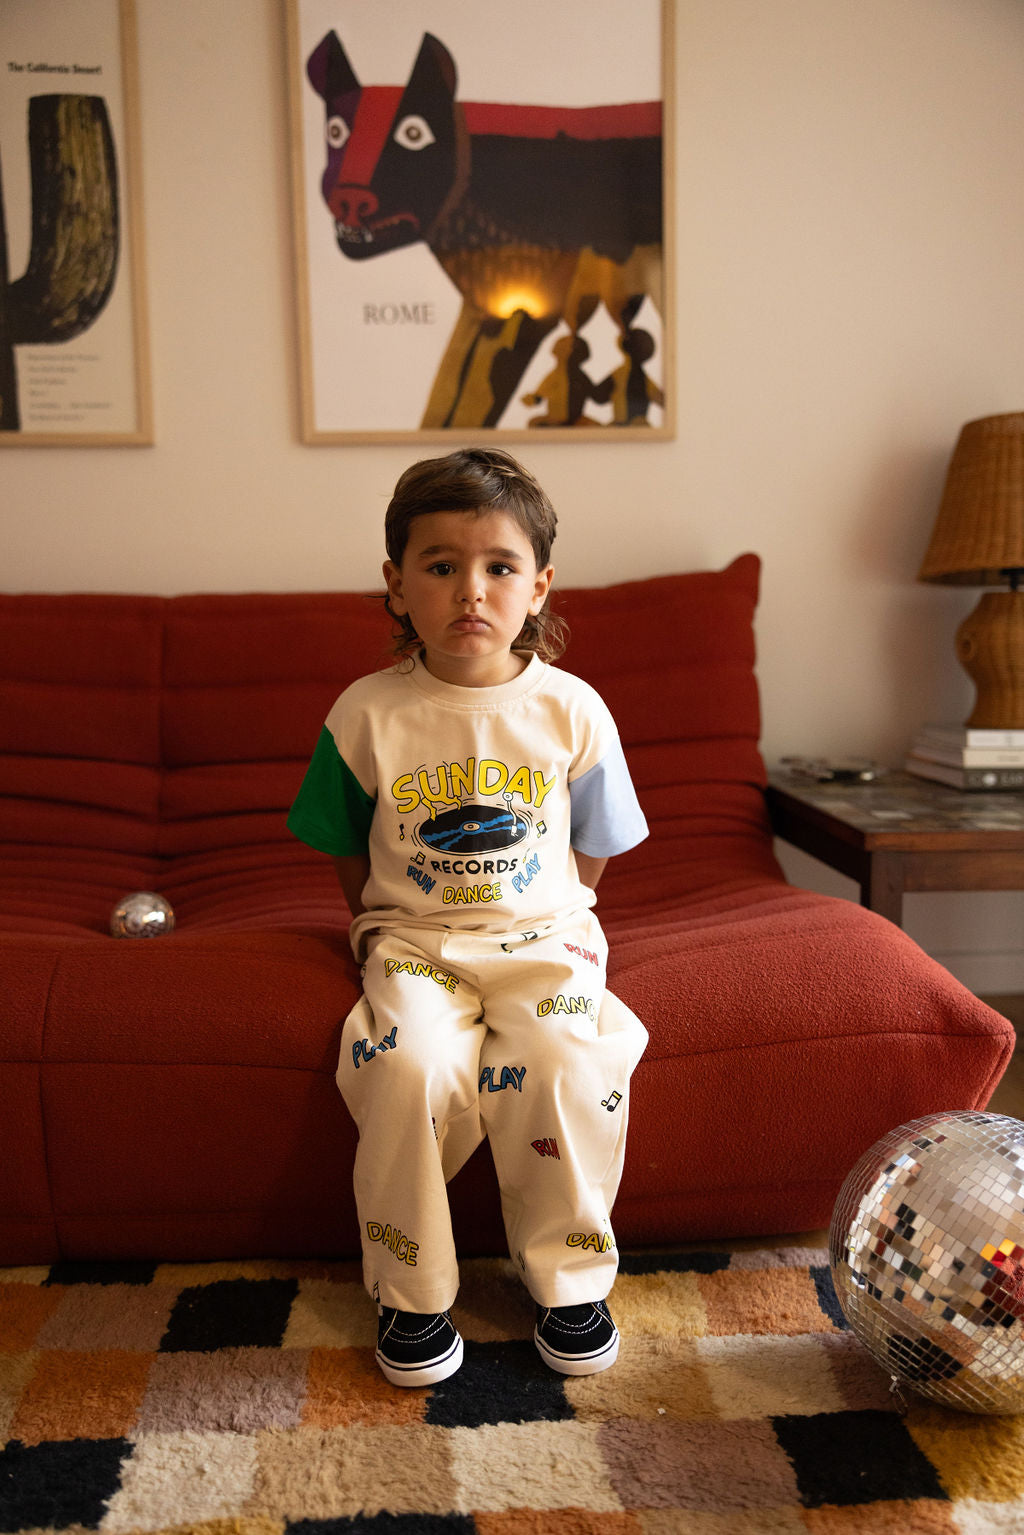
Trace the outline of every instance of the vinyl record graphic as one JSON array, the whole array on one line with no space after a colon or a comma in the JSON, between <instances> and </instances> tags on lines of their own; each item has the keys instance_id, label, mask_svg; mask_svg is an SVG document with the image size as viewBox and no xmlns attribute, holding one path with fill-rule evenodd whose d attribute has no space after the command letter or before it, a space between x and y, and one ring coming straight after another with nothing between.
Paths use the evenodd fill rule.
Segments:
<instances>
[{"instance_id":1,"label":"vinyl record graphic","mask_svg":"<svg viewBox=\"0 0 1024 1535\"><path fill-rule=\"evenodd\" d=\"M516 815L507 804L502 806L463 805L442 813L421 825L417 830L417 839L434 851L461 854L486 852L511 847L529 836L530 822L521 815Z\"/></svg>"}]
</instances>

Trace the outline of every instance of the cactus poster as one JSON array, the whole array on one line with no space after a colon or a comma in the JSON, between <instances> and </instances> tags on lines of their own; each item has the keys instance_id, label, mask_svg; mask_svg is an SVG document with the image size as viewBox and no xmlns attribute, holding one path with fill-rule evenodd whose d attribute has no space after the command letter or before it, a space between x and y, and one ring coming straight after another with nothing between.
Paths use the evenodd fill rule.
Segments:
<instances>
[{"instance_id":1,"label":"cactus poster","mask_svg":"<svg viewBox=\"0 0 1024 1535\"><path fill-rule=\"evenodd\" d=\"M311 442L447 437L583 440L668 437L672 431L670 218L667 211L672 0L517 0L388 0L289 0L289 67L304 440Z\"/></svg>"},{"instance_id":2,"label":"cactus poster","mask_svg":"<svg viewBox=\"0 0 1024 1535\"><path fill-rule=\"evenodd\" d=\"M136 136L134 11L128 0L3 0L0 16L0 445L145 443L152 440L145 338Z\"/></svg>"}]
</instances>

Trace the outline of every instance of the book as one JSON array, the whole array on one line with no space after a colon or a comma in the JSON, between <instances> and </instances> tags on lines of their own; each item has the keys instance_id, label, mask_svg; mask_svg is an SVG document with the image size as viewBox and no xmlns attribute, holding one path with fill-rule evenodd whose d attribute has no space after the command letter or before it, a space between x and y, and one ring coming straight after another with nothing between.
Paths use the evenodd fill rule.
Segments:
<instances>
[{"instance_id":1,"label":"book","mask_svg":"<svg viewBox=\"0 0 1024 1535\"><path fill-rule=\"evenodd\" d=\"M919 729L918 741L927 741L940 748L952 749L967 748L1024 750L1024 729L990 728L935 724L925 724Z\"/></svg>"},{"instance_id":2,"label":"book","mask_svg":"<svg viewBox=\"0 0 1024 1535\"><path fill-rule=\"evenodd\" d=\"M908 773L966 791L995 791L1024 790L1024 767L957 767L934 761L911 753L905 758L904 767Z\"/></svg>"},{"instance_id":3,"label":"book","mask_svg":"<svg viewBox=\"0 0 1024 1535\"><path fill-rule=\"evenodd\" d=\"M950 748L933 745L930 739L918 737L912 747L912 752L917 756L953 767L1003 767L1024 768L1024 749L970 747Z\"/></svg>"}]
</instances>

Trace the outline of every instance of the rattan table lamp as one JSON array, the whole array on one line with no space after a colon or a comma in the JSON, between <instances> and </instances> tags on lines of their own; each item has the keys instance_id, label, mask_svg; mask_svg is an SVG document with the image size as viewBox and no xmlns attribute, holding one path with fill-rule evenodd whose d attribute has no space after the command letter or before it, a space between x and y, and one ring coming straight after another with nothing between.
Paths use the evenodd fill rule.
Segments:
<instances>
[{"instance_id":1,"label":"rattan table lamp","mask_svg":"<svg viewBox=\"0 0 1024 1535\"><path fill-rule=\"evenodd\" d=\"M985 593L957 631L956 648L959 660L976 686L976 706L966 722L968 726L1024 730L1024 590L1017 590L1024 573L1024 411L973 420L962 427L950 464L934 531L919 574L922 581L1009 589Z\"/></svg>"}]
</instances>

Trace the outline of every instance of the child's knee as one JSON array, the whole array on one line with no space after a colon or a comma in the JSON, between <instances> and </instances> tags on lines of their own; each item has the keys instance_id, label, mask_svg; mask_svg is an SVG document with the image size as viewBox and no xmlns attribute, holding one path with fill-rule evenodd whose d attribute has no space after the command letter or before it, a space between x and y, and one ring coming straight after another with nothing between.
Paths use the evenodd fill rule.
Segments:
<instances>
[{"instance_id":1,"label":"child's knee","mask_svg":"<svg viewBox=\"0 0 1024 1535\"><path fill-rule=\"evenodd\" d=\"M358 1119L371 1112L387 1117L393 1124L409 1117L431 1116L437 1128L476 1103L478 1066L475 1052L421 1049L415 1036L404 1042L400 1023L388 1034L379 1034L373 1045L363 1036L354 1036L338 1067L338 1085L351 1110L359 1107Z\"/></svg>"},{"instance_id":2,"label":"child's knee","mask_svg":"<svg viewBox=\"0 0 1024 1535\"><path fill-rule=\"evenodd\" d=\"M533 1096L544 1084L562 1084L561 1091L574 1094L576 1084L590 1076L587 1067L599 1047L595 1026L584 1018L585 1027L581 1028L578 1019L571 1023L562 1018L542 1018L531 1028L512 1037L496 1033L488 1039L481 1054L478 1081L482 1112L489 1105Z\"/></svg>"},{"instance_id":3,"label":"child's knee","mask_svg":"<svg viewBox=\"0 0 1024 1535\"><path fill-rule=\"evenodd\" d=\"M584 995L540 1004L523 1029L493 1031L481 1053L479 1084L482 1111L507 1099L530 1096L540 1089L555 1091L563 1102L594 1100L595 1086L600 1086L598 1101L614 1088L620 1101L632 1072L643 1053L648 1037L644 1026L619 999L606 992L595 1000Z\"/></svg>"},{"instance_id":4,"label":"child's knee","mask_svg":"<svg viewBox=\"0 0 1024 1535\"><path fill-rule=\"evenodd\" d=\"M399 1026L396 1022L387 1033L378 1032L373 1039L369 1033L361 1034L354 1030L352 1039L343 1040L342 1053L342 1064L348 1066L347 1052L350 1057L352 1070L358 1071L378 1058L398 1050L399 1040ZM404 1053L404 1058L409 1059L410 1053L407 1048Z\"/></svg>"}]
</instances>

